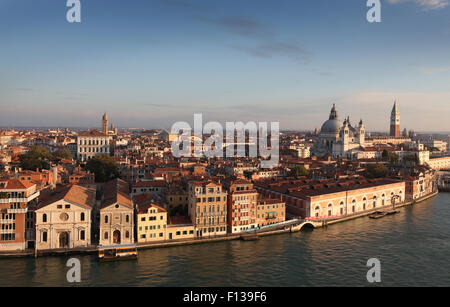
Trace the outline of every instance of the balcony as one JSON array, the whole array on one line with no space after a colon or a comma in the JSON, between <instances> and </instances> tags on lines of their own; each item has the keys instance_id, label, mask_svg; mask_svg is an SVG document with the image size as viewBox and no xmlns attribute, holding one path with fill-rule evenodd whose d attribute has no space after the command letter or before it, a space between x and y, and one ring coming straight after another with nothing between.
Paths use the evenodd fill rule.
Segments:
<instances>
[{"instance_id":1,"label":"balcony","mask_svg":"<svg viewBox=\"0 0 450 307\"><path fill-rule=\"evenodd\" d=\"M13 229L0 229L0 234L14 234L15 232L15 230Z\"/></svg>"},{"instance_id":2,"label":"balcony","mask_svg":"<svg viewBox=\"0 0 450 307\"><path fill-rule=\"evenodd\" d=\"M9 209L8 207L7 212L9 214L19 214L23 213L23 214L27 213L28 209L29 208L15 209Z\"/></svg>"},{"instance_id":3,"label":"balcony","mask_svg":"<svg viewBox=\"0 0 450 307\"><path fill-rule=\"evenodd\" d=\"M25 198L4 198L0 199L0 203L9 203L14 202L23 203L27 203L33 200L39 196L40 194L40 192L38 191L36 192L30 196Z\"/></svg>"}]
</instances>

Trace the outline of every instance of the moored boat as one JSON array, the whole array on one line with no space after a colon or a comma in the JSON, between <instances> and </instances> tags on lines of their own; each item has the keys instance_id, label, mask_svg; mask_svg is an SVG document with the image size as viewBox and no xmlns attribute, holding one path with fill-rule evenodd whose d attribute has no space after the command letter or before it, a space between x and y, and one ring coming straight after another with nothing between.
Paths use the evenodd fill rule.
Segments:
<instances>
[{"instance_id":1,"label":"moored boat","mask_svg":"<svg viewBox=\"0 0 450 307\"><path fill-rule=\"evenodd\" d=\"M383 211L377 211L375 212L368 216L370 217L368 218L375 219L381 218L387 215L387 213Z\"/></svg>"},{"instance_id":2,"label":"moored boat","mask_svg":"<svg viewBox=\"0 0 450 307\"><path fill-rule=\"evenodd\" d=\"M137 259L137 244L128 244L126 245L98 246L98 260L103 262L104 261L126 260L129 259Z\"/></svg>"}]
</instances>

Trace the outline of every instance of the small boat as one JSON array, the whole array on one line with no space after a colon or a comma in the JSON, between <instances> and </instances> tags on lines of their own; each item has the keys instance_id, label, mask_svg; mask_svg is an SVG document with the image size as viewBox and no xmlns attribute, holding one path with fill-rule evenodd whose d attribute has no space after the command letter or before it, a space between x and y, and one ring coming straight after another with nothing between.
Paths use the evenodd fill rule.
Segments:
<instances>
[{"instance_id":1,"label":"small boat","mask_svg":"<svg viewBox=\"0 0 450 307\"><path fill-rule=\"evenodd\" d=\"M98 260L102 262L107 261L124 260L133 259L137 259L137 244L128 244L126 245L98 246Z\"/></svg>"},{"instance_id":2,"label":"small boat","mask_svg":"<svg viewBox=\"0 0 450 307\"><path fill-rule=\"evenodd\" d=\"M396 214L400 212L400 210L392 209L394 210L384 211L377 211L370 215L369 214L369 218L374 219L376 219L381 218L385 216L392 215Z\"/></svg>"},{"instance_id":3,"label":"small boat","mask_svg":"<svg viewBox=\"0 0 450 307\"><path fill-rule=\"evenodd\" d=\"M383 211L377 211L375 212L368 216L370 217L368 218L375 219L381 218L387 215L387 213Z\"/></svg>"},{"instance_id":4,"label":"small boat","mask_svg":"<svg viewBox=\"0 0 450 307\"><path fill-rule=\"evenodd\" d=\"M386 214L387 215L392 215L396 214L400 212L400 210L389 210L391 211L387 211Z\"/></svg>"}]
</instances>

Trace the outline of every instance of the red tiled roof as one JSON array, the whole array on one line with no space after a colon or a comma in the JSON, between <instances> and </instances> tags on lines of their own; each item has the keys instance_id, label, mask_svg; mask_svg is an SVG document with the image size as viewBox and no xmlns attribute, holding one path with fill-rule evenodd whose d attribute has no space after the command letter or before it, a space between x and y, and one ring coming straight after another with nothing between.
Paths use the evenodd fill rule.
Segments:
<instances>
[{"instance_id":1,"label":"red tiled roof","mask_svg":"<svg viewBox=\"0 0 450 307\"><path fill-rule=\"evenodd\" d=\"M78 134L79 136L94 137L106 137L107 135L97 130L88 130L90 131L85 131L81 132Z\"/></svg>"},{"instance_id":2,"label":"red tiled roof","mask_svg":"<svg viewBox=\"0 0 450 307\"><path fill-rule=\"evenodd\" d=\"M157 209L159 213L166 212L167 212L164 208L159 205L159 201L160 199L156 195L148 193L144 193L133 197L133 199L137 206L138 212L139 213L147 213L148 209L152 207Z\"/></svg>"},{"instance_id":3,"label":"red tiled roof","mask_svg":"<svg viewBox=\"0 0 450 307\"><path fill-rule=\"evenodd\" d=\"M11 179L6 180L8 181L1 182L3 183L0 187L1 190L10 190L27 189L35 185L33 182L25 180Z\"/></svg>"},{"instance_id":4,"label":"red tiled roof","mask_svg":"<svg viewBox=\"0 0 450 307\"><path fill-rule=\"evenodd\" d=\"M63 187L60 191L53 194L49 194L40 204L39 202L38 208L42 208L55 202L62 199L88 208L92 208L95 202L95 190L93 189L77 185L71 185Z\"/></svg>"},{"instance_id":5,"label":"red tiled roof","mask_svg":"<svg viewBox=\"0 0 450 307\"><path fill-rule=\"evenodd\" d=\"M129 184L122 180L117 178L108 182L104 186L104 195L103 200L101 204L102 209L116 203L119 203L131 209L133 208L133 204L129 195Z\"/></svg>"}]
</instances>

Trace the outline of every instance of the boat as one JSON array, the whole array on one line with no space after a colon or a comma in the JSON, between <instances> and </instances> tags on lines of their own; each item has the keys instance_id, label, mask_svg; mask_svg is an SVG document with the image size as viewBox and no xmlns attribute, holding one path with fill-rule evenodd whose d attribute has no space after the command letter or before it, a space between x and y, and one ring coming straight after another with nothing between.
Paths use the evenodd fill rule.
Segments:
<instances>
[{"instance_id":1,"label":"boat","mask_svg":"<svg viewBox=\"0 0 450 307\"><path fill-rule=\"evenodd\" d=\"M381 218L385 216L392 215L396 214L400 212L400 210L392 209L394 210L384 211L377 211L370 215L369 214L369 218L374 219L376 219Z\"/></svg>"},{"instance_id":2,"label":"boat","mask_svg":"<svg viewBox=\"0 0 450 307\"><path fill-rule=\"evenodd\" d=\"M98 260L102 262L107 261L124 260L133 259L137 259L137 244L127 244L125 245L98 246Z\"/></svg>"},{"instance_id":3,"label":"boat","mask_svg":"<svg viewBox=\"0 0 450 307\"><path fill-rule=\"evenodd\" d=\"M392 215L396 214L400 212L400 210L394 210L396 209L388 211L387 210L386 215Z\"/></svg>"},{"instance_id":4,"label":"boat","mask_svg":"<svg viewBox=\"0 0 450 307\"><path fill-rule=\"evenodd\" d=\"M387 215L387 213L383 211L377 211L375 212L368 216L370 217L368 218L375 219L381 218Z\"/></svg>"}]
</instances>

